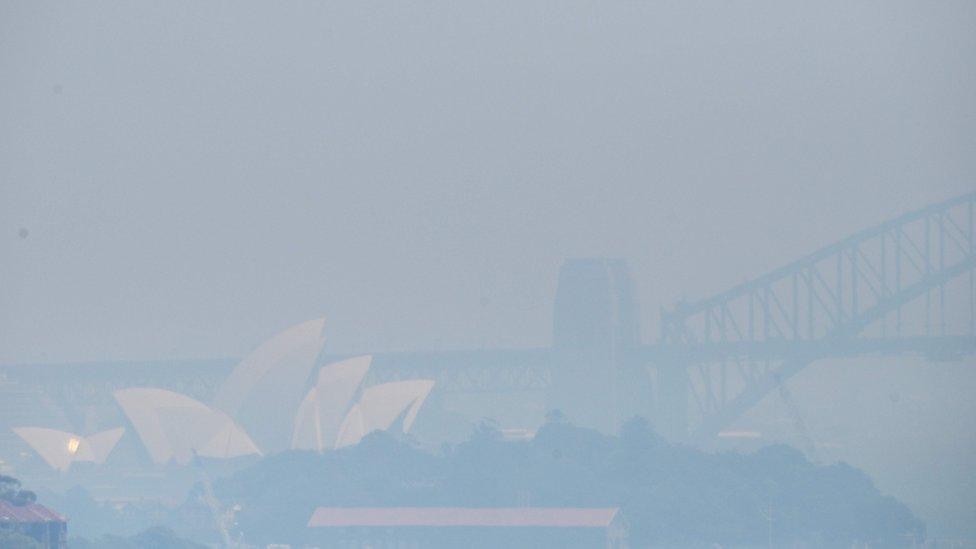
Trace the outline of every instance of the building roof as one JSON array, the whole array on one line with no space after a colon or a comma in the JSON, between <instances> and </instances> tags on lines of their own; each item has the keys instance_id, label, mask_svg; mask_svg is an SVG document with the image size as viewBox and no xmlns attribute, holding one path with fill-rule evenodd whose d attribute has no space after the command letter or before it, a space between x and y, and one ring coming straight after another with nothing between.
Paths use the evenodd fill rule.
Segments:
<instances>
[{"instance_id":1,"label":"building roof","mask_svg":"<svg viewBox=\"0 0 976 549\"><path fill-rule=\"evenodd\" d=\"M448 507L399 507L377 508L353 507L318 507L309 520L308 527L449 527L453 526L482 527L538 527L561 528L606 528L612 523L618 512L618 508L473 508Z\"/></svg>"},{"instance_id":2,"label":"building roof","mask_svg":"<svg viewBox=\"0 0 976 549\"><path fill-rule=\"evenodd\" d=\"M0 500L0 523L35 523L58 522L66 522L66 519L54 511L39 504L33 503L20 506L14 505L4 500Z\"/></svg>"}]
</instances>

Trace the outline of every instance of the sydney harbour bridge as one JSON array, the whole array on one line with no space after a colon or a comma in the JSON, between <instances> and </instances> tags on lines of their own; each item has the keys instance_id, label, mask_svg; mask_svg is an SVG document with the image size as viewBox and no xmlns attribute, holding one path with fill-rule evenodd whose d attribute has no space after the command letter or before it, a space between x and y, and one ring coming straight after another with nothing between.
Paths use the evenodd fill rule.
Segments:
<instances>
[{"instance_id":1,"label":"sydney harbour bridge","mask_svg":"<svg viewBox=\"0 0 976 549\"><path fill-rule=\"evenodd\" d=\"M534 389L549 391L553 405L573 411L588 404L592 416L604 411L611 423L622 419L619 407L649 415L659 429L675 438L700 442L715 436L770 393L777 393L791 405L786 381L816 360L876 355L920 355L932 361L962 360L976 352L976 249L973 193L908 213L859 232L775 270L706 299L679 303L662 313L658 342L638 342L637 314L624 262L609 260L574 260L564 264L555 306L554 345L549 349L442 354L436 361L422 355L397 357L410 367L383 370L388 377L434 375L456 391L495 391Z\"/></svg>"},{"instance_id":2,"label":"sydney harbour bridge","mask_svg":"<svg viewBox=\"0 0 976 549\"><path fill-rule=\"evenodd\" d=\"M931 361L968 360L976 351L976 237L974 233L975 192L913 211L853 234L784 266L705 299L678 303L662 312L659 337L654 342L641 342L636 301L625 261L605 259L568 260L561 269L554 308L552 346L543 348L376 353L370 382L423 377L437 380L435 395L460 397L508 393L539 402L538 409L559 409L575 421L613 431L622 419L635 414L647 416L659 431L677 440L705 444L771 393L793 408L787 383L791 377L818 360L868 356L919 355ZM97 422L114 388L143 385L172 388L195 397L207 398L236 362L229 360L130 363L0 366L0 392L6 402L0 416L19 422L23 404L34 410L44 407L77 421ZM802 416L794 413L795 428L803 431ZM438 399L432 397L430 415L437 414ZM323 363L340 357L322 356Z\"/></svg>"}]
</instances>

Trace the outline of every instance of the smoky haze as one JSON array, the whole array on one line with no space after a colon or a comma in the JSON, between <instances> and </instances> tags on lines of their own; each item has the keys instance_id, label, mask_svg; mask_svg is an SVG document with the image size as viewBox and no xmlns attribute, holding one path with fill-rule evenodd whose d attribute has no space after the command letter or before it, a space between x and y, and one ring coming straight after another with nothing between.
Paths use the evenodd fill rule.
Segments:
<instances>
[{"instance_id":1,"label":"smoky haze","mask_svg":"<svg viewBox=\"0 0 976 549\"><path fill-rule=\"evenodd\" d=\"M626 258L640 308L641 340L656 340L660 308L711 295L904 212L976 190L976 8L973 2L573 2L136 2L120 4L6 1L0 10L0 364L242 357L270 334L306 319L326 316L326 349L337 354L383 351L539 347L550 346L557 273L566 257ZM939 535L976 537L976 484L973 480L975 363L969 356L960 363L932 365L921 359L828 362L802 371L793 388L814 436L837 446L828 456L865 468L882 490L903 499ZM747 429L787 414L767 401L744 420Z\"/></svg>"},{"instance_id":2,"label":"smoky haze","mask_svg":"<svg viewBox=\"0 0 976 549\"><path fill-rule=\"evenodd\" d=\"M926 6L910 3L767 3L747 7L708 3L436 3L423 6L294 2L275 6L250 3L87 5L7 1L1 23L3 211L2 360L20 362L243 355L257 339L298 319L329 312L331 346L338 350L547 344L555 273L565 256L620 256L630 260L650 333L659 306L716 292L891 216L972 189L974 136L974 7L966 2Z\"/></svg>"}]
</instances>

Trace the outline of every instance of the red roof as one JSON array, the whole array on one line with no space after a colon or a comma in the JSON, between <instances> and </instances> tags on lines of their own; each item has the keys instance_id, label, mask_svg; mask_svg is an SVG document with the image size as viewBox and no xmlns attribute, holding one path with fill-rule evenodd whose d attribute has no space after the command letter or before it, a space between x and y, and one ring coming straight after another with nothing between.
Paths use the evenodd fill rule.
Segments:
<instances>
[{"instance_id":1,"label":"red roof","mask_svg":"<svg viewBox=\"0 0 976 549\"><path fill-rule=\"evenodd\" d=\"M609 526L618 512L618 508L469 508L447 507L399 507L377 508L339 507L318 507L308 521L308 527L404 527L413 526L436 527L464 526L475 527L533 527L604 528Z\"/></svg>"},{"instance_id":2,"label":"red roof","mask_svg":"<svg viewBox=\"0 0 976 549\"><path fill-rule=\"evenodd\" d=\"M21 506L14 505L4 500L0 500L0 523L10 522L25 523L66 522L66 519L57 513L39 504L33 503Z\"/></svg>"}]
</instances>

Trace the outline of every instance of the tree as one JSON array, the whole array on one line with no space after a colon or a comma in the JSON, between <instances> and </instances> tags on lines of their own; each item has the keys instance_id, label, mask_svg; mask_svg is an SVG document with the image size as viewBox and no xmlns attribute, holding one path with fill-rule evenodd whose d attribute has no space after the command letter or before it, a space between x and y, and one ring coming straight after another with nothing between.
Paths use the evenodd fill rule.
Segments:
<instances>
[{"instance_id":1,"label":"tree","mask_svg":"<svg viewBox=\"0 0 976 549\"><path fill-rule=\"evenodd\" d=\"M69 545L73 549L205 549L205 546L177 536L171 528L158 526L147 529L140 533L129 537L124 537L108 535L102 536L92 541L82 538L71 538ZM0 544L0 548L8 546Z\"/></svg>"},{"instance_id":2,"label":"tree","mask_svg":"<svg viewBox=\"0 0 976 549\"><path fill-rule=\"evenodd\" d=\"M558 423L563 424L568 423L568 419L566 415L559 409L552 409L546 413L545 418L546 423Z\"/></svg>"},{"instance_id":3,"label":"tree","mask_svg":"<svg viewBox=\"0 0 976 549\"><path fill-rule=\"evenodd\" d=\"M654 430L650 423L644 418L640 416L634 416L626 421L621 427L620 436L621 443L625 450L639 454L645 453L659 448L667 444Z\"/></svg>"},{"instance_id":4,"label":"tree","mask_svg":"<svg viewBox=\"0 0 976 549\"><path fill-rule=\"evenodd\" d=\"M0 475L0 499L8 502L16 506L21 506L36 502L36 494L31 491L22 489L21 484L19 480L10 476Z\"/></svg>"}]
</instances>

